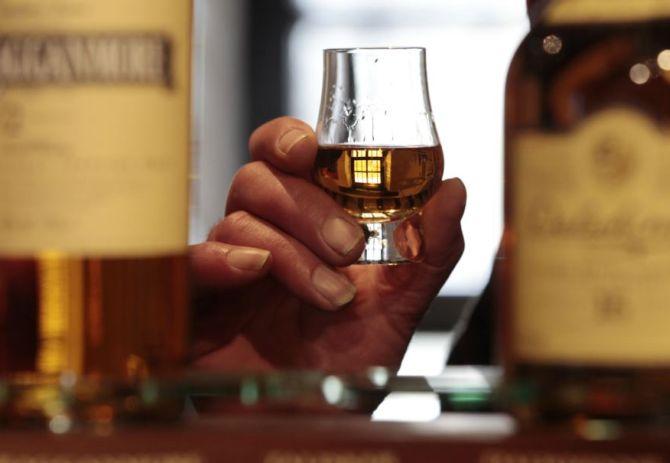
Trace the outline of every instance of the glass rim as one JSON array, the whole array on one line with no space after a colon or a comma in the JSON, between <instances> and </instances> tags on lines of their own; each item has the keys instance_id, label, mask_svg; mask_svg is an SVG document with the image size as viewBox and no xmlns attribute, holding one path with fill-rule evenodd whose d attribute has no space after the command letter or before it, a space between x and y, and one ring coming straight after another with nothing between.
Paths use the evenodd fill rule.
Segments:
<instances>
[{"instance_id":1,"label":"glass rim","mask_svg":"<svg viewBox=\"0 0 670 463\"><path fill-rule=\"evenodd\" d=\"M341 48L332 48L324 49L324 54L335 54L339 53L346 54L350 54L372 52L397 51L416 51L425 53L426 49L425 47L409 46L389 46L387 47L363 47Z\"/></svg>"}]
</instances>

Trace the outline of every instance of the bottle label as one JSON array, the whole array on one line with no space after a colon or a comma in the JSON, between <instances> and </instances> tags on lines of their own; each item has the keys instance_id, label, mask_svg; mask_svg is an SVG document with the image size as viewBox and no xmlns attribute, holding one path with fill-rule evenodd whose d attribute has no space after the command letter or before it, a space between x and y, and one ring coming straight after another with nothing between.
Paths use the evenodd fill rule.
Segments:
<instances>
[{"instance_id":1,"label":"bottle label","mask_svg":"<svg viewBox=\"0 0 670 463\"><path fill-rule=\"evenodd\" d=\"M561 134L526 133L517 137L512 146L515 178L512 196L513 228L517 234L515 240L513 298L513 348L518 359L545 363L649 366L670 364L670 310L670 182L667 177L670 167L670 132L637 111L620 108L597 113L572 132Z\"/></svg>"},{"instance_id":2,"label":"bottle label","mask_svg":"<svg viewBox=\"0 0 670 463\"><path fill-rule=\"evenodd\" d=\"M590 24L608 22L628 22L647 21L664 17L670 17L670 2L666 0L574 0L556 0L547 5L546 21L551 24L568 24L586 23Z\"/></svg>"},{"instance_id":3,"label":"bottle label","mask_svg":"<svg viewBox=\"0 0 670 463\"><path fill-rule=\"evenodd\" d=\"M117 0L106 2L95 0L0 0L0 255L26 256L51 251L78 255L121 256L154 255L183 252L187 243L190 128L190 54L191 8L189 0Z\"/></svg>"}]
</instances>

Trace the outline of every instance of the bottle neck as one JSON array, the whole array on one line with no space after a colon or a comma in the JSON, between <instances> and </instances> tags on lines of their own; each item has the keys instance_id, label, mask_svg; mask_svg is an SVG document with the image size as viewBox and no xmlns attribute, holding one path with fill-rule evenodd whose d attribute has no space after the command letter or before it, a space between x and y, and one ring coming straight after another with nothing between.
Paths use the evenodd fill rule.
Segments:
<instances>
[{"instance_id":1,"label":"bottle neck","mask_svg":"<svg viewBox=\"0 0 670 463\"><path fill-rule=\"evenodd\" d=\"M609 23L627 23L651 21L670 17L670 0L562 0L527 0L531 22L533 26L540 24L551 25Z\"/></svg>"},{"instance_id":2,"label":"bottle neck","mask_svg":"<svg viewBox=\"0 0 670 463\"><path fill-rule=\"evenodd\" d=\"M528 15L533 26L539 23L545 12L550 0L527 0L527 7Z\"/></svg>"}]
</instances>

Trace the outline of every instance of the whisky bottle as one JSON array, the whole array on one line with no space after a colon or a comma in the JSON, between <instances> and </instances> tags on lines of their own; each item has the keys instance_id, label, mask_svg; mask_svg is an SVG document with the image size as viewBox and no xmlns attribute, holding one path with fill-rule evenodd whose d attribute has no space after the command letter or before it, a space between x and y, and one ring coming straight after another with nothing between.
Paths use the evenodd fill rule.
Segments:
<instances>
[{"instance_id":1,"label":"whisky bottle","mask_svg":"<svg viewBox=\"0 0 670 463\"><path fill-rule=\"evenodd\" d=\"M187 338L187 269L188 180L190 133L190 74L191 0L14 0L0 2L0 377L5 381L38 384L51 383L66 374L128 382L154 375L171 375L180 369L185 355Z\"/></svg>"},{"instance_id":2,"label":"whisky bottle","mask_svg":"<svg viewBox=\"0 0 670 463\"><path fill-rule=\"evenodd\" d=\"M505 226L498 275L503 360L517 413L525 419L564 422L584 417L638 420L665 418L670 414L670 221L670 156L670 0L556 0L547 3L513 58L506 87Z\"/></svg>"}]
</instances>

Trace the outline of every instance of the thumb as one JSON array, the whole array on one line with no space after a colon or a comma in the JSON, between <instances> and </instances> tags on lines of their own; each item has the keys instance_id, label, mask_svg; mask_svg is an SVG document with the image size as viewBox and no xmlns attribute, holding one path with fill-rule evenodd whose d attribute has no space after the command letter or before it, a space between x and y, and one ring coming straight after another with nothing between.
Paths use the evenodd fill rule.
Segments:
<instances>
[{"instance_id":1,"label":"thumb","mask_svg":"<svg viewBox=\"0 0 670 463\"><path fill-rule=\"evenodd\" d=\"M396 231L395 239L404 254L415 263L411 264L385 267L381 273L388 284L382 287L393 288L397 297L412 313L420 314L436 295L458 262L464 250L464 241L460 222L464 212L466 201L466 190L462 180L455 178L443 182L438 190L423 209L421 214L417 214L406 220Z\"/></svg>"},{"instance_id":2,"label":"thumb","mask_svg":"<svg viewBox=\"0 0 670 463\"><path fill-rule=\"evenodd\" d=\"M466 189L462 181L457 177L443 182L437 193L428 202L419 217L423 240L419 258L422 264L432 267L438 270L447 270L451 272L460 258L464 249L464 240L461 227L461 221L466 207Z\"/></svg>"}]
</instances>

